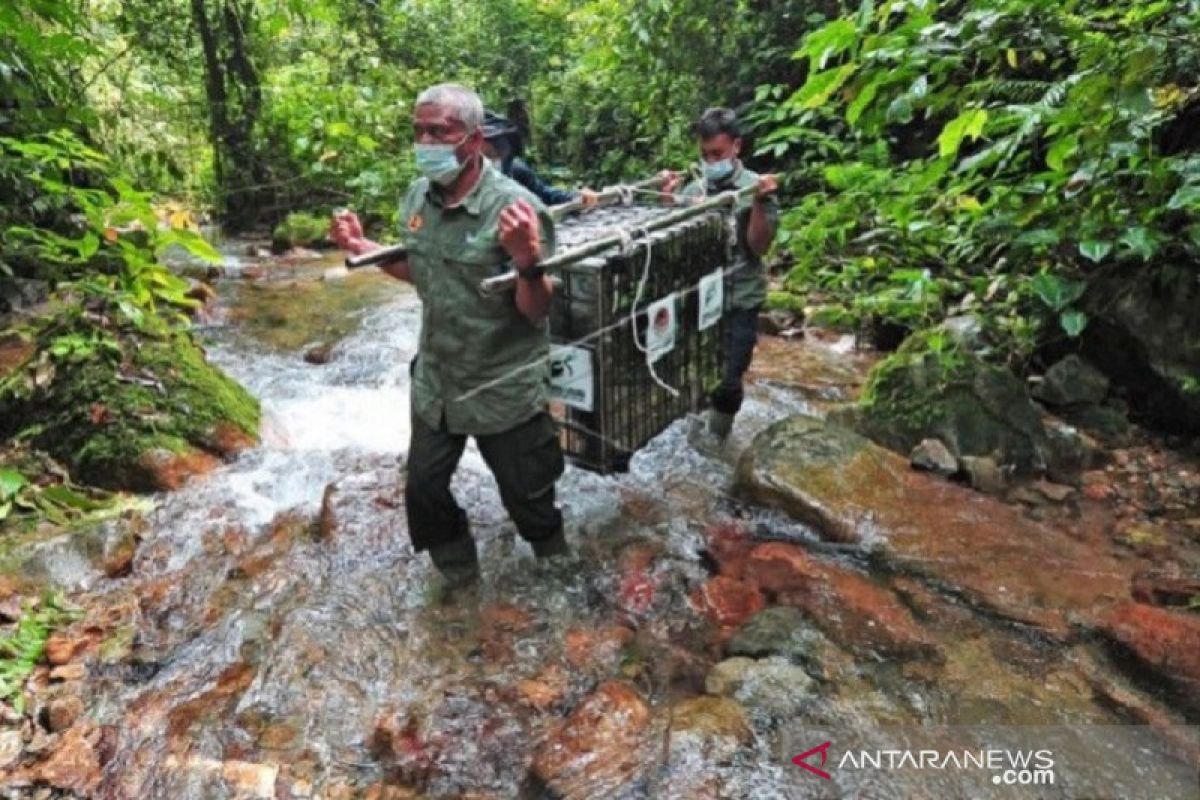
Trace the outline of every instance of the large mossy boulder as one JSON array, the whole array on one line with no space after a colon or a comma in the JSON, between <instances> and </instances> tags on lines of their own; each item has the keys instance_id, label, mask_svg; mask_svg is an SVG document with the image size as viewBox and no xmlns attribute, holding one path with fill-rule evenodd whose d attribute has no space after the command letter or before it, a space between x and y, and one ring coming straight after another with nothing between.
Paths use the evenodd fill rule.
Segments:
<instances>
[{"instance_id":1,"label":"large mossy boulder","mask_svg":"<svg viewBox=\"0 0 1200 800\"><path fill-rule=\"evenodd\" d=\"M255 443L261 413L256 399L208 361L190 334L149 313L138 315L140 326L102 304L56 303L51 312L0 333L0 339L10 357L0 359L0 439L16 438L48 453L67 465L76 479L100 487L151 492L176 488L189 476L209 470L230 455Z\"/></svg>"},{"instance_id":2,"label":"large mossy boulder","mask_svg":"<svg viewBox=\"0 0 1200 800\"><path fill-rule=\"evenodd\" d=\"M1040 416L1021 380L1008 369L986 363L945 331L936 330L913 333L896 352L879 363L871 372L857 407L851 413L838 416L838 421L851 426L879 444L907 456L924 439L938 439L957 457L987 457L1022 474L1036 473L1045 467L1046 438Z\"/></svg>"}]
</instances>

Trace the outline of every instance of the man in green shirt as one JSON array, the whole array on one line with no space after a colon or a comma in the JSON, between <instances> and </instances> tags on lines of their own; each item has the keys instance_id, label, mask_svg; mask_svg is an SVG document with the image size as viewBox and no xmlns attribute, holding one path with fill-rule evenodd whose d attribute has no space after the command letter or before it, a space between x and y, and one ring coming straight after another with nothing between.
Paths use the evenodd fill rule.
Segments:
<instances>
[{"instance_id":1,"label":"man in green shirt","mask_svg":"<svg viewBox=\"0 0 1200 800\"><path fill-rule=\"evenodd\" d=\"M562 517L555 501L555 485L565 466L554 422L547 411L549 333L547 321L552 288L537 264L554 253L554 223L539 199L495 169L482 155L483 106L476 93L455 84L430 87L416 99L413 123L416 165L423 175L410 186L400 208L407 253L405 260L383 264L384 272L414 285L423 304L418 354L411 367L412 437L408 454L405 501L411 539L416 552L426 550L452 587L474 582L480 573L476 551L465 514L450 492L450 482L470 435L496 478L503 504L538 557L567 553ZM335 217L331 231L335 240L349 252L360 255L380 247L365 238L356 216L348 212ZM480 280L514 268L520 273L515 290L485 298L476 290Z\"/></svg>"},{"instance_id":2,"label":"man in green shirt","mask_svg":"<svg viewBox=\"0 0 1200 800\"><path fill-rule=\"evenodd\" d=\"M704 177L687 185L679 196L674 194L682 179L677 173L665 173L662 191L671 202L680 196L684 201L752 186L758 187L752 196L742 198L735 209L737 240L733 261L727 268L724 284L726 325L724 335L722 380L710 398L711 406L706 423L708 432L722 441L727 437L744 398L743 377L751 362L757 338L757 316L766 299L767 281L762 257L770 247L778 222L777 180L773 175L759 175L745 168L738 157L742 146L741 126L734 111L718 107L706 110L696 123Z\"/></svg>"}]
</instances>

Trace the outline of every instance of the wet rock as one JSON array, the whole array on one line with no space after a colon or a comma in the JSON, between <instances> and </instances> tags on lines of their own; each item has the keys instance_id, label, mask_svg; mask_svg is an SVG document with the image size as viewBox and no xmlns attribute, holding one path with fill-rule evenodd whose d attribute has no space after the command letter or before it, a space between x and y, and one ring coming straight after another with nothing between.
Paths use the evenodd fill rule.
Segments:
<instances>
[{"instance_id":1,"label":"wet rock","mask_svg":"<svg viewBox=\"0 0 1200 800\"><path fill-rule=\"evenodd\" d=\"M238 454L257 446L258 441L253 435L234 424L227 422L218 422L213 428L205 433L202 440L203 446L221 457L229 459Z\"/></svg>"},{"instance_id":2,"label":"wet rock","mask_svg":"<svg viewBox=\"0 0 1200 800\"><path fill-rule=\"evenodd\" d=\"M873 368L860 401L856 430L896 452L907 454L923 439L939 438L956 457L990 457L1024 475L1039 471L1044 463L1045 436L1038 413L1021 381L1010 370L987 364L964 348L950 344L928 332L915 334L895 353Z\"/></svg>"},{"instance_id":3,"label":"wet rock","mask_svg":"<svg viewBox=\"0 0 1200 800\"><path fill-rule=\"evenodd\" d=\"M16 777L18 781L44 784L57 789L74 792L85 797L92 797L101 779L101 766L97 748L101 733L95 725L83 722L71 728L58 739L48 757L36 764L18 771Z\"/></svg>"},{"instance_id":4,"label":"wet rock","mask_svg":"<svg viewBox=\"0 0 1200 800\"><path fill-rule=\"evenodd\" d=\"M937 439L924 439L910 452L910 463L914 468L931 472L948 477L958 472L958 461L943 442Z\"/></svg>"},{"instance_id":5,"label":"wet rock","mask_svg":"<svg viewBox=\"0 0 1200 800\"><path fill-rule=\"evenodd\" d=\"M1131 594L1134 600L1152 605L1186 607L1200 597L1200 578L1161 574L1151 572L1135 576L1131 586Z\"/></svg>"},{"instance_id":6,"label":"wet rock","mask_svg":"<svg viewBox=\"0 0 1200 800\"><path fill-rule=\"evenodd\" d=\"M376 783L368 787L362 796L364 800L418 800L422 795L417 789L390 784Z\"/></svg>"},{"instance_id":7,"label":"wet rock","mask_svg":"<svg viewBox=\"0 0 1200 800\"><path fill-rule=\"evenodd\" d=\"M738 467L737 492L761 504L782 509L812 526L824 540L859 543L894 569L952 589L973 606L1039 627L1056 638L1073 635L1067 614L1087 614L1125 596L1133 565L1088 542L1024 518L1022 510L911 469L905 459L840 429L823 428L817 420L802 417L783 420L762 431L745 453Z\"/></svg>"},{"instance_id":8,"label":"wet rock","mask_svg":"<svg viewBox=\"0 0 1200 800\"><path fill-rule=\"evenodd\" d=\"M705 763L730 759L736 754L739 748L751 742L753 738L753 732L744 710L740 704L730 698L721 696L702 696L681 700L671 707L671 749L698 750Z\"/></svg>"},{"instance_id":9,"label":"wet rock","mask_svg":"<svg viewBox=\"0 0 1200 800\"><path fill-rule=\"evenodd\" d=\"M777 309L772 309L760 313L757 319L757 329L760 334L771 336L778 336L797 325L796 315L788 311Z\"/></svg>"},{"instance_id":10,"label":"wet rock","mask_svg":"<svg viewBox=\"0 0 1200 800\"><path fill-rule=\"evenodd\" d=\"M137 461L138 476L134 486L140 491L175 491L190 479L208 474L221 465L220 459L206 452L194 450L186 451L181 453L159 448L144 451Z\"/></svg>"},{"instance_id":11,"label":"wet rock","mask_svg":"<svg viewBox=\"0 0 1200 800\"><path fill-rule=\"evenodd\" d=\"M1005 490L1007 483L1005 472L995 460L989 457L963 456L962 461L962 467L968 477L971 487L980 492L991 495L1001 495Z\"/></svg>"},{"instance_id":12,"label":"wet rock","mask_svg":"<svg viewBox=\"0 0 1200 800\"><path fill-rule=\"evenodd\" d=\"M936 655L935 641L912 617L908 610L895 595L877 586L864 576L815 559L799 546L773 541L756 547L747 561L747 578L775 595L781 603L797 607L819 628L846 648L863 655L883 654L895 657Z\"/></svg>"},{"instance_id":13,"label":"wet rock","mask_svg":"<svg viewBox=\"0 0 1200 800\"><path fill-rule=\"evenodd\" d=\"M135 533L128 531L114 538L107 546L101 562L102 569L108 578L116 578L125 576L130 573L138 545L138 539Z\"/></svg>"},{"instance_id":14,"label":"wet rock","mask_svg":"<svg viewBox=\"0 0 1200 800\"><path fill-rule=\"evenodd\" d=\"M81 698L73 694L53 698L45 707L45 712L46 727L52 732L61 732L71 727L84 711L84 704Z\"/></svg>"},{"instance_id":15,"label":"wet rock","mask_svg":"<svg viewBox=\"0 0 1200 800\"><path fill-rule=\"evenodd\" d=\"M1049 415L1043 419L1046 435L1046 472L1049 478L1060 483L1074 484L1078 482L1080 474L1091 469L1102 460L1102 449L1097 441L1064 421Z\"/></svg>"},{"instance_id":16,"label":"wet rock","mask_svg":"<svg viewBox=\"0 0 1200 800\"><path fill-rule=\"evenodd\" d=\"M1131 427L1125 413L1113 407L1105 405L1092 405L1064 411L1064 416L1073 424L1086 431L1106 447L1122 447L1129 445Z\"/></svg>"},{"instance_id":17,"label":"wet rock","mask_svg":"<svg viewBox=\"0 0 1200 800\"><path fill-rule=\"evenodd\" d=\"M337 528L337 518L335 508L337 485L331 482L324 489L317 525L319 538L324 541L331 540Z\"/></svg>"},{"instance_id":18,"label":"wet rock","mask_svg":"<svg viewBox=\"0 0 1200 800\"><path fill-rule=\"evenodd\" d=\"M1071 354L1058 361L1047 370L1043 379L1032 391L1033 397L1052 406L1061 407L1097 404L1103 401L1108 394L1109 382L1105 375L1075 354Z\"/></svg>"},{"instance_id":19,"label":"wet rock","mask_svg":"<svg viewBox=\"0 0 1200 800\"><path fill-rule=\"evenodd\" d=\"M748 708L778 717L793 717L809 705L813 680L802 667L789 663L786 659L775 657L759 660L737 657L720 662L713 667L706 679L705 689L709 694L732 697Z\"/></svg>"},{"instance_id":20,"label":"wet rock","mask_svg":"<svg viewBox=\"0 0 1200 800\"><path fill-rule=\"evenodd\" d=\"M1081 338L1084 356L1101 368L1113 383L1123 388L1128 396L1131 414L1135 419L1170 432L1193 435L1200 433L1200 393L1190 390L1183 376L1200 375L1200 318L1195 312L1198 290L1194 282L1176 281L1172 291L1161 291L1157 284L1138 271L1104 275L1091 283L1081 303L1090 321Z\"/></svg>"},{"instance_id":21,"label":"wet rock","mask_svg":"<svg viewBox=\"0 0 1200 800\"><path fill-rule=\"evenodd\" d=\"M634 639L634 632L629 628L618 624L599 628L573 628L568 630L564 637L564 654L567 661L572 667L581 668L592 666L603 669L615 662L620 656L622 650Z\"/></svg>"},{"instance_id":22,"label":"wet rock","mask_svg":"<svg viewBox=\"0 0 1200 800\"><path fill-rule=\"evenodd\" d=\"M200 303L201 306L205 306L214 301L218 295L215 290L209 283L194 279L188 279L189 288L185 294L185 296Z\"/></svg>"},{"instance_id":23,"label":"wet rock","mask_svg":"<svg viewBox=\"0 0 1200 800\"><path fill-rule=\"evenodd\" d=\"M5 769L17 761L22 751L23 739L20 730L14 729L0 731L0 769Z\"/></svg>"},{"instance_id":24,"label":"wet rock","mask_svg":"<svg viewBox=\"0 0 1200 800\"><path fill-rule=\"evenodd\" d=\"M818 668L823 661L829 642L815 630L798 609L787 606L775 606L759 612L744 623L726 645L725 650L728 655L755 658L778 656L788 659L790 662Z\"/></svg>"},{"instance_id":25,"label":"wet rock","mask_svg":"<svg viewBox=\"0 0 1200 800\"><path fill-rule=\"evenodd\" d=\"M35 341L16 332L9 331L0 336L0 378L28 362L37 353L37 346Z\"/></svg>"},{"instance_id":26,"label":"wet rock","mask_svg":"<svg viewBox=\"0 0 1200 800\"><path fill-rule=\"evenodd\" d=\"M542 741L533 754L530 774L560 797L613 796L639 776L644 767L641 756L651 719L650 709L638 693L628 685L614 680L602 684L571 713L568 718Z\"/></svg>"},{"instance_id":27,"label":"wet rock","mask_svg":"<svg viewBox=\"0 0 1200 800\"><path fill-rule=\"evenodd\" d=\"M557 705L562 702L569 687L568 674L559 665L550 665L531 678L522 681L518 684L517 691L522 702L538 710L546 710Z\"/></svg>"},{"instance_id":28,"label":"wet rock","mask_svg":"<svg viewBox=\"0 0 1200 800\"><path fill-rule=\"evenodd\" d=\"M1062 503L1074 495L1075 491L1072 487L1043 480L1037 480L1028 485L1030 489L1053 503Z\"/></svg>"},{"instance_id":29,"label":"wet rock","mask_svg":"<svg viewBox=\"0 0 1200 800\"><path fill-rule=\"evenodd\" d=\"M239 761L226 761L221 766L221 777L234 791L243 796L253 798L274 798L276 782L279 770L276 765L254 763Z\"/></svg>"},{"instance_id":30,"label":"wet rock","mask_svg":"<svg viewBox=\"0 0 1200 800\"><path fill-rule=\"evenodd\" d=\"M86 674L86 666L80 661L51 668L49 675L50 680L65 681L80 680L84 678Z\"/></svg>"},{"instance_id":31,"label":"wet rock","mask_svg":"<svg viewBox=\"0 0 1200 800\"><path fill-rule=\"evenodd\" d=\"M331 360L334 347L336 343L323 343L315 346L306 351L304 355L304 360L308 363L314 365L322 365L326 364Z\"/></svg>"},{"instance_id":32,"label":"wet rock","mask_svg":"<svg viewBox=\"0 0 1200 800\"><path fill-rule=\"evenodd\" d=\"M719 627L725 629L735 627L752 615L764 608L765 604L762 594L755 586L724 575L718 575L708 580L694 591L691 597L693 605Z\"/></svg>"},{"instance_id":33,"label":"wet rock","mask_svg":"<svg viewBox=\"0 0 1200 800\"><path fill-rule=\"evenodd\" d=\"M1117 605L1100 619L1100 629L1105 636L1125 647L1145 665L1159 674L1179 691L1180 695L1195 709L1200 709L1200 615L1167 609L1136 602L1125 602Z\"/></svg>"},{"instance_id":34,"label":"wet rock","mask_svg":"<svg viewBox=\"0 0 1200 800\"><path fill-rule=\"evenodd\" d=\"M62 665L71 661L77 653L81 651L87 644L86 640L69 636L65 634L52 634L47 640L45 648L45 656L48 663L52 665Z\"/></svg>"}]
</instances>

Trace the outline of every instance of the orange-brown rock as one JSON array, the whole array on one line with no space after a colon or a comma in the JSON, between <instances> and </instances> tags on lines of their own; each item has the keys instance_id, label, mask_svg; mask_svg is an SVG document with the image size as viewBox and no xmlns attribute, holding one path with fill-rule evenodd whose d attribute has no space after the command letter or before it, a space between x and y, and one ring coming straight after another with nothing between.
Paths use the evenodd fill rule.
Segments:
<instances>
[{"instance_id":1,"label":"orange-brown rock","mask_svg":"<svg viewBox=\"0 0 1200 800\"><path fill-rule=\"evenodd\" d=\"M651 719L650 709L638 693L626 683L609 681L602 684L571 713L568 718L543 740L534 753L531 768L533 775L559 797L599 797L618 795L620 789L638 777L643 767L641 756Z\"/></svg>"},{"instance_id":2,"label":"orange-brown rock","mask_svg":"<svg viewBox=\"0 0 1200 800\"><path fill-rule=\"evenodd\" d=\"M86 797L93 797L101 779L101 765L98 751L101 735L100 728L88 722L80 722L64 733L44 760L20 771L14 776L14 783L28 783L41 784Z\"/></svg>"},{"instance_id":3,"label":"orange-brown rock","mask_svg":"<svg viewBox=\"0 0 1200 800\"><path fill-rule=\"evenodd\" d=\"M210 453L194 450L177 453L160 449L145 451L139 458L137 463L141 476L138 481L138 487L153 491L172 491L178 489L191 478L203 476L220 466L221 460Z\"/></svg>"},{"instance_id":4,"label":"orange-brown rock","mask_svg":"<svg viewBox=\"0 0 1200 800\"><path fill-rule=\"evenodd\" d=\"M752 584L723 575L717 575L700 585L691 595L690 599L695 608L722 629L729 630L739 625L751 616L765 607L765 602L761 591Z\"/></svg>"},{"instance_id":5,"label":"orange-brown rock","mask_svg":"<svg viewBox=\"0 0 1200 800\"><path fill-rule=\"evenodd\" d=\"M948 587L977 607L1038 627L1064 640L1073 634L1068 614L1089 614L1125 595L1132 566L1091 542L1025 518L1019 509L973 491L910 469L906 460L858 435L799 415L782 421L763 431L742 457L738 471L738 491L752 500L782 509L812 526L826 540L861 544L896 569Z\"/></svg>"},{"instance_id":6,"label":"orange-brown rock","mask_svg":"<svg viewBox=\"0 0 1200 800\"><path fill-rule=\"evenodd\" d=\"M46 642L45 655L47 662L51 665L60 665L67 664L88 644L84 639L56 633L49 636Z\"/></svg>"},{"instance_id":7,"label":"orange-brown rock","mask_svg":"<svg viewBox=\"0 0 1200 800\"><path fill-rule=\"evenodd\" d=\"M1111 609L1100 620L1101 631L1108 637L1126 648L1143 663L1166 679L1194 708L1200 709L1200 615L1183 611L1176 611L1136 602L1122 602Z\"/></svg>"},{"instance_id":8,"label":"orange-brown rock","mask_svg":"<svg viewBox=\"0 0 1200 800\"><path fill-rule=\"evenodd\" d=\"M204 445L219 455L228 458L258 445L257 439L238 426L226 421L216 424L210 433L205 437Z\"/></svg>"},{"instance_id":9,"label":"orange-brown rock","mask_svg":"<svg viewBox=\"0 0 1200 800\"><path fill-rule=\"evenodd\" d=\"M561 703L569 687L568 674L559 665L549 665L530 678L520 681L517 687L518 695L522 702L539 710L545 710Z\"/></svg>"},{"instance_id":10,"label":"orange-brown rock","mask_svg":"<svg viewBox=\"0 0 1200 800\"><path fill-rule=\"evenodd\" d=\"M863 575L814 558L799 546L781 542L760 544L751 553L746 565L746 578L777 597L781 603L799 608L827 635L843 646L861 654L883 654L895 656L931 655L937 651L933 637L916 622L909 611L896 596L873 583Z\"/></svg>"},{"instance_id":11,"label":"orange-brown rock","mask_svg":"<svg viewBox=\"0 0 1200 800\"><path fill-rule=\"evenodd\" d=\"M572 628L567 631L564 638L564 654L567 661L573 667L582 668L594 665L602 666L614 662L619 656L622 650L634 637L633 631L625 626L613 625L600 628Z\"/></svg>"},{"instance_id":12,"label":"orange-brown rock","mask_svg":"<svg viewBox=\"0 0 1200 800\"><path fill-rule=\"evenodd\" d=\"M84 710L84 703L79 696L72 694L67 694L48 701L45 712L47 727L52 732L61 732L71 727L82 714Z\"/></svg>"}]
</instances>

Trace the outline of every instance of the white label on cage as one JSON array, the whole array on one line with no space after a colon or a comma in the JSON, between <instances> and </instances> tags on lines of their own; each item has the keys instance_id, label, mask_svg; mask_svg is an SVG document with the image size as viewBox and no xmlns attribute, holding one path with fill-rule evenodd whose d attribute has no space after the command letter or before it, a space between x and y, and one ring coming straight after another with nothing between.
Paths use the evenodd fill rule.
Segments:
<instances>
[{"instance_id":1,"label":"white label on cage","mask_svg":"<svg viewBox=\"0 0 1200 800\"><path fill-rule=\"evenodd\" d=\"M699 330L703 331L717 323L721 318L723 311L723 290L724 284L723 271L719 269L700 279L698 286L699 300L699 317L698 324Z\"/></svg>"},{"instance_id":2,"label":"white label on cage","mask_svg":"<svg viewBox=\"0 0 1200 800\"><path fill-rule=\"evenodd\" d=\"M655 363L664 355L674 349L676 333L676 295L673 293L647 306L647 327L645 345L647 350L648 362Z\"/></svg>"},{"instance_id":3,"label":"white label on cage","mask_svg":"<svg viewBox=\"0 0 1200 800\"><path fill-rule=\"evenodd\" d=\"M579 410L591 413L594 409L592 352L585 348L566 345L551 345L550 356L550 391L553 398Z\"/></svg>"}]
</instances>

